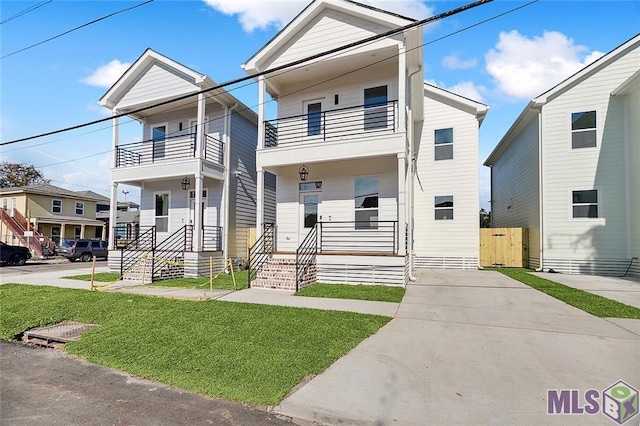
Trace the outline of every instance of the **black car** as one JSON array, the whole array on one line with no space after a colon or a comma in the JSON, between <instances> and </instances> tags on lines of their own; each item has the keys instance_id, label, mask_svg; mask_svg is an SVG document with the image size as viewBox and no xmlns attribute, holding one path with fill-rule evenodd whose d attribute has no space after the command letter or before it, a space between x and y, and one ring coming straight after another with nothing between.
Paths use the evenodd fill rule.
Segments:
<instances>
[{"instance_id":1,"label":"black car","mask_svg":"<svg viewBox=\"0 0 640 426\"><path fill-rule=\"evenodd\" d=\"M59 254L65 257L70 261L74 261L78 259L83 262L87 262L91 261L92 257L96 255L96 258L107 258L108 254L108 246L107 241L83 239L77 240L63 240L58 251Z\"/></svg>"},{"instance_id":2,"label":"black car","mask_svg":"<svg viewBox=\"0 0 640 426\"><path fill-rule=\"evenodd\" d=\"M10 245L0 242L0 263L8 265L16 265L20 266L25 264L26 261L32 257L30 250L28 248L20 246L14 246Z\"/></svg>"}]
</instances>

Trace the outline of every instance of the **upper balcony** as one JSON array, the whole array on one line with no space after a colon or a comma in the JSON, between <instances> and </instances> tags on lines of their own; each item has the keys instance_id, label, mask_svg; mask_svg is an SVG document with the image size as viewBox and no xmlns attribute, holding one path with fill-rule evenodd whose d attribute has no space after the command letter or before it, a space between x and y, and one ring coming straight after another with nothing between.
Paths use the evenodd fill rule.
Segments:
<instances>
[{"instance_id":1,"label":"upper balcony","mask_svg":"<svg viewBox=\"0 0 640 426\"><path fill-rule=\"evenodd\" d=\"M279 118L264 122L264 149L258 151L259 163L265 167L308 162L394 154L404 151L404 130L399 128L399 114L398 101L392 100L329 110L321 110L319 102L316 107L310 105L307 114Z\"/></svg>"},{"instance_id":2,"label":"upper balcony","mask_svg":"<svg viewBox=\"0 0 640 426\"><path fill-rule=\"evenodd\" d=\"M196 149L196 133L189 133L176 136L170 136L126 144L116 146L115 167L112 171L112 176L115 181L122 182L132 182L147 179L153 179L192 174L199 166L199 160ZM202 161L207 167L202 168L213 172L215 178L222 178L224 154L224 143L206 133L203 140Z\"/></svg>"}]
</instances>

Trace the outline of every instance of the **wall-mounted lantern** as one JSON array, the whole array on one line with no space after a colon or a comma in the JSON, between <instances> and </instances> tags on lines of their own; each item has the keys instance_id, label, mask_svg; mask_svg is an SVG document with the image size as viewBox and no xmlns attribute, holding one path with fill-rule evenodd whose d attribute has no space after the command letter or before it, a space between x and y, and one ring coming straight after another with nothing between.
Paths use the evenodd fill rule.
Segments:
<instances>
[{"instance_id":1,"label":"wall-mounted lantern","mask_svg":"<svg viewBox=\"0 0 640 426\"><path fill-rule=\"evenodd\" d=\"M181 182L181 186L184 191L185 189L185 191L189 189L191 184L189 177L184 177Z\"/></svg>"},{"instance_id":2,"label":"wall-mounted lantern","mask_svg":"<svg viewBox=\"0 0 640 426\"><path fill-rule=\"evenodd\" d=\"M308 168L304 165L303 165L298 169L300 180L302 181L306 181L309 174L309 172Z\"/></svg>"}]
</instances>

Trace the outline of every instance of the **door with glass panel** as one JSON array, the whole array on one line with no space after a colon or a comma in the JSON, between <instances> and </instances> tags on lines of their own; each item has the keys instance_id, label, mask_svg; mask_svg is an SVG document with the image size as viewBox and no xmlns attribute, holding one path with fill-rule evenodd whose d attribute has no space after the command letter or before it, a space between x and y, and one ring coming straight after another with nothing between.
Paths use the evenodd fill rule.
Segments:
<instances>
[{"instance_id":1,"label":"door with glass panel","mask_svg":"<svg viewBox=\"0 0 640 426\"><path fill-rule=\"evenodd\" d=\"M304 239L317 222L321 220L321 192L302 192L300 195L300 218L299 225L299 241L298 245L303 242Z\"/></svg>"},{"instance_id":2,"label":"door with glass panel","mask_svg":"<svg viewBox=\"0 0 640 426\"><path fill-rule=\"evenodd\" d=\"M323 125L322 100L310 100L303 103L304 116L303 114L303 129L302 129L304 138L323 138Z\"/></svg>"}]
</instances>

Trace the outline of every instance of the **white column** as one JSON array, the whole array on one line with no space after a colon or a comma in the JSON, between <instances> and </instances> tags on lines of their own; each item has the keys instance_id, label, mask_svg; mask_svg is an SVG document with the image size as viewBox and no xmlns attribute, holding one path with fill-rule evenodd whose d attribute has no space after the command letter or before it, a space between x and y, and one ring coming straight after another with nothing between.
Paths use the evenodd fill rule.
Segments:
<instances>
[{"instance_id":1,"label":"white column","mask_svg":"<svg viewBox=\"0 0 640 426\"><path fill-rule=\"evenodd\" d=\"M193 250L197 252L202 251L202 227L203 223L202 212L202 204L203 178L199 173L195 177L195 198L194 213L193 236Z\"/></svg>"},{"instance_id":2,"label":"white column","mask_svg":"<svg viewBox=\"0 0 640 426\"><path fill-rule=\"evenodd\" d=\"M397 179L398 183L397 212L398 217L397 242L399 255L406 255L405 245L406 213L405 205L406 201L406 191L405 187L406 183L406 158L404 153L399 153L397 156L397 165L398 175Z\"/></svg>"},{"instance_id":3,"label":"white column","mask_svg":"<svg viewBox=\"0 0 640 426\"><path fill-rule=\"evenodd\" d=\"M80 238L83 239L85 238L85 231L86 227L85 224L81 224L81 229Z\"/></svg>"},{"instance_id":4,"label":"white column","mask_svg":"<svg viewBox=\"0 0 640 426\"><path fill-rule=\"evenodd\" d=\"M112 181L111 188L110 203L109 224L109 228L108 249L111 250L115 249L115 238L114 227L116 226L117 216L117 198L118 184Z\"/></svg>"},{"instance_id":5,"label":"white column","mask_svg":"<svg viewBox=\"0 0 640 426\"><path fill-rule=\"evenodd\" d=\"M398 106L397 110L398 118L398 131L402 132L406 132L406 119L405 115L406 107L406 61L405 46L399 46L398 51Z\"/></svg>"},{"instance_id":6,"label":"white column","mask_svg":"<svg viewBox=\"0 0 640 426\"><path fill-rule=\"evenodd\" d=\"M60 233L60 239L62 240L66 238L65 236L66 234L65 223L63 223L61 224Z\"/></svg>"},{"instance_id":7,"label":"white column","mask_svg":"<svg viewBox=\"0 0 640 426\"><path fill-rule=\"evenodd\" d=\"M264 217L263 207L264 191L264 171L261 169L257 169L257 185L256 208L256 234L257 238L261 235L263 231Z\"/></svg>"},{"instance_id":8,"label":"white column","mask_svg":"<svg viewBox=\"0 0 640 426\"><path fill-rule=\"evenodd\" d=\"M262 75L258 77L258 117L258 139L257 150L264 148L265 138L265 131L264 127L265 115L265 96L266 88L264 76Z\"/></svg>"},{"instance_id":9,"label":"white column","mask_svg":"<svg viewBox=\"0 0 640 426\"><path fill-rule=\"evenodd\" d=\"M205 110L206 104L205 99L203 93L199 93L198 96L197 126L196 138L195 155L198 159L202 158L202 154L204 151L204 137L205 131L204 127L205 123Z\"/></svg>"}]
</instances>

